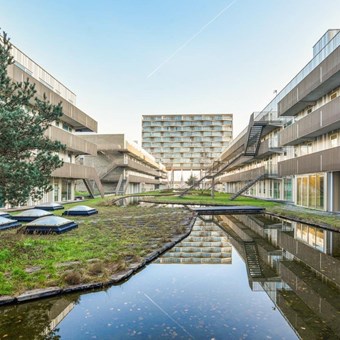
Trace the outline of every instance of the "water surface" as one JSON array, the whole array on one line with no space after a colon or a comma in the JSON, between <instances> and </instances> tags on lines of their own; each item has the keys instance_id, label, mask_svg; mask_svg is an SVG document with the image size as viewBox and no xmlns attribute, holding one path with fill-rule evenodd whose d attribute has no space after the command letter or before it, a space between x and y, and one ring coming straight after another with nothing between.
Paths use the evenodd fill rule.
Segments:
<instances>
[{"instance_id":1,"label":"water surface","mask_svg":"<svg viewBox=\"0 0 340 340\"><path fill-rule=\"evenodd\" d=\"M339 250L339 233L326 232L313 227L256 216L238 216L234 215L198 219L190 236L160 258L123 284L96 292L67 295L20 305L0 308L0 338L19 339L125 339L131 337L139 339L181 338L186 339L273 339L320 338L335 339L339 337L339 293L336 274L340 270L338 260ZM320 258L324 261L333 261L333 265L319 269ZM307 263L300 261L305 256ZM217 226L212 219L222 227Z\"/></svg>"}]
</instances>

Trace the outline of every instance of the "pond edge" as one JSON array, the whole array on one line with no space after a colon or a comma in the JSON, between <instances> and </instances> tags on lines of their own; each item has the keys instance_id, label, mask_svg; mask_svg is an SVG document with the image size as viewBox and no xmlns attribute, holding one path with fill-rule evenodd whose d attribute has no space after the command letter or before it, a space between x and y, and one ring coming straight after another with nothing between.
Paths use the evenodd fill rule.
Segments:
<instances>
[{"instance_id":1,"label":"pond edge","mask_svg":"<svg viewBox=\"0 0 340 340\"><path fill-rule=\"evenodd\" d=\"M189 224L187 226L187 231L183 234L174 237L172 241L166 243L160 248L154 251L144 258L143 261L137 264L133 267L118 273L112 275L109 281L89 283L67 286L63 288L59 287L50 287L39 289L29 290L17 296L0 296L0 307L8 305L30 302L36 300L64 294L93 290L120 284L127 280L135 274L143 269L162 254L169 250L188 236L189 236L196 221L198 215L194 213Z\"/></svg>"}]
</instances>

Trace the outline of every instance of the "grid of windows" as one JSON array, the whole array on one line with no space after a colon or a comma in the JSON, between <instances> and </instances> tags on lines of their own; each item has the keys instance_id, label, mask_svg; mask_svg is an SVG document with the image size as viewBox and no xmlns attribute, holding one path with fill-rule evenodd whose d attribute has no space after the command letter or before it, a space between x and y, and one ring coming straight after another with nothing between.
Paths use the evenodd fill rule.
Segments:
<instances>
[{"instance_id":1,"label":"grid of windows","mask_svg":"<svg viewBox=\"0 0 340 340\"><path fill-rule=\"evenodd\" d=\"M142 147L155 156L158 161L166 165L168 169L194 169L199 170L211 164L221 153L223 149L227 147L232 139L232 114L202 114L198 115L190 114L185 115L151 115L143 116L142 123Z\"/></svg>"}]
</instances>

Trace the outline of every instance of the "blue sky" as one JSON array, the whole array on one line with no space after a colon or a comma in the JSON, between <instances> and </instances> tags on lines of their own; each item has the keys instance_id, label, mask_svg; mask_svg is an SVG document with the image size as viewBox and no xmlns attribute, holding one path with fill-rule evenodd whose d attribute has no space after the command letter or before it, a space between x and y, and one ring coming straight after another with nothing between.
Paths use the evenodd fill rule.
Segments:
<instances>
[{"instance_id":1,"label":"blue sky","mask_svg":"<svg viewBox=\"0 0 340 340\"><path fill-rule=\"evenodd\" d=\"M0 0L0 27L9 33L14 44L77 94L77 105L98 121L100 133L126 133L129 138L140 140L142 114L201 113L234 113L234 136L246 126L252 111L261 111L273 97L273 91L281 89L312 58L312 47L328 28L340 28L340 0L228 0L77 0L44 1L40 0ZM212 21L224 8L228 8L216 20ZM152 72L162 65L156 72Z\"/></svg>"}]
</instances>

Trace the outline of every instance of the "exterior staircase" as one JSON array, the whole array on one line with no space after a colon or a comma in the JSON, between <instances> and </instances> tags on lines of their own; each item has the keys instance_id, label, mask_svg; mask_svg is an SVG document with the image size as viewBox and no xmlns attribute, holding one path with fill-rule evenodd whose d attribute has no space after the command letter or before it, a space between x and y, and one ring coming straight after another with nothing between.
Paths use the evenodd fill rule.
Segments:
<instances>
[{"instance_id":1,"label":"exterior staircase","mask_svg":"<svg viewBox=\"0 0 340 340\"><path fill-rule=\"evenodd\" d=\"M121 188L123 180L123 175L121 174L118 182L116 188L115 193L116 195L120 194L124 194L124 192L121 192Z\"/></svg>"},{"instance_id":2,"label":"exterior staircase","mask_svg":"<svg viewBox=\"0 0 340 340\"><path fill-rule=\"evenodd\" d=\"M265 174L261 174L261 175L255 178L255 179L248 182L247 183L247 184L238 191L231 196L230 199L230 200L234 200L235 199L252 186L258 181L264 178L265 178L266 175Z\"/></svg>"},{"instance_id":3,"label":"exterior staircase","mask_svg":"<svg viewBox=\"0 0 340 340\"><path fill-rule=\"evenodd\" d=\"M113 165L109 167L107 171L105 171L105 173L100 176L100 180L101 180L115 169L119 166L118 164L114 163L115 164L111 164Z\"/></svg>"},{"instance_id":4,"label":"exterior staircase","mask_svg":"<svg viewBox=\"0 0 340 340\"><path fill-rule=\"evenodd\" d=\"M248 274L249 274L251 278L259 278L263 277L262 269L260 264L258 251L257 248L256 243L253 241L246 241L248 242L244 242L244 246L246 257Z\"/></svg>"},{"instance_id":5,"label":"exterior staircase","mask_svg":"<svg viewBox=\"0 0 340 340\"><path fill-rule=\"evenodd\" d=\"M83 179L83 181L92 199L93 198L95 197L95 192L93 182L95 183L102 198L104 197L104 189L98 175L96 173L93 179L94 180L87 179Z\"/></svg>"},{"instance_id":6,"label":"exterior staircase","mask_svg":"<svg viewBox=\"0 0 340 340\"><path fill-rule=\"evenodd\" d=\"M254 118L254 113L253 113L250 118L247 135L247 141L245 147L244 155L247 156L256 156L258 152L260 145L262 133L265 125L265 123L260 121L255 121Z\"/></svg>"},{"instance_id":7,"label":"exterior staircase","mask_svg":"<svg viewBox=\"0 0 340 340\"><path fill-rule=\"evenodd\" d=\"M243 155L241 154L233 158L228 162L216 171L215 170L215 173L213 169L209 171L209 173L204 176L198 181L192 185L188 188L181 192L182 193L178 196L181 197L183 196L191 190L196 187L203 181L206 179L213 179L214 181L214 178L223 172L237 160Z\"/></svg>"}]
</instances>

